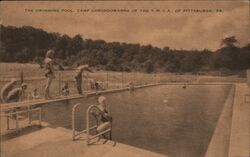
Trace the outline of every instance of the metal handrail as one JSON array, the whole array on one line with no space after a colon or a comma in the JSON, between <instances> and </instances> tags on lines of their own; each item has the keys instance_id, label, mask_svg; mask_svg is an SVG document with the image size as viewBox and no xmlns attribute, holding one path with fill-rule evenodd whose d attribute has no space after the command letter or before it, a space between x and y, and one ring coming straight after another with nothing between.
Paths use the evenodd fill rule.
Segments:
<instances>
[{"instance_id":1,"label":"metal handrail","mask_svg":"<svg viewBox=\"0 0 250 157\"><path fill-rule=\"evenodd\" d=\"M73 134L72 137L74 142L76 136L78 135L80 134L78 134L76 135L75 130L75 111L78 106L82 104L78 103L74 105L72 109L72 130Z\"/></svg>"},{"instance_id":2,"label":"metal handrail","mask_svg":"<svg viewBox=\"0 0 250 157\"><path fill-rule=\"evenodd\" d=\"M110 128L99 133L93 136L90 135L90 130L96 129L98 126L98 120L95 116L96 120L96 125L92 126L90 126L89 115L90 112L91 114L91 110L95 108L96 109L99 111L102 111L95 105L93 105L89 106L86 112L86 129L82 131L76 133L75 126L75 112L77 108L82 104L80 103L78 103L74 105L72 109L72 133L73 133L72 135L73 141L76 140L76 137L84 133L86 133L87 137L86 142L87 145L89 145L91 140L100 136L104 134L110 132L110 134L112 130L112 126L111 124L111 128Z\"/></svg>"},{"instance_id":3,"label":"metal handrail","mask_svg":"<svg viewBox=\"0 0 250 157\"><path fill-rule=\"evenodd\" d=\"M82 104L80 103L78 103L74 105L72 109L72 133L73 131L72 137L73 141L76 140L76 137L84 133L87 133L87 129L84 130L79 132L76 132L75 127L75 112L77 108ZM90 130L98 128L97 127L97 125L90 128L87 128Z\"/></svg>"},{"instance_id":4,"label":"metal handrail","mask_svg":"<svg viewBox=\"0 0 250 157\"><path fill-rule=\"evenodd\" d=\"M29 123L30 125L31 123L30 112L39 111L39 125L41 126L42 117L41 112L41 108L37 108L33 109L28 108L28 110L20 111L18 111L10 113L5 113L0 115L2 117L6 117L7 119L6 118L7 122L7 130L11 129L10 128L9 123L9 119L11 115L16 115L16 131L19 131L19 122L18 115L22 113L28 113Z\"/></svg>"}]
</instances>

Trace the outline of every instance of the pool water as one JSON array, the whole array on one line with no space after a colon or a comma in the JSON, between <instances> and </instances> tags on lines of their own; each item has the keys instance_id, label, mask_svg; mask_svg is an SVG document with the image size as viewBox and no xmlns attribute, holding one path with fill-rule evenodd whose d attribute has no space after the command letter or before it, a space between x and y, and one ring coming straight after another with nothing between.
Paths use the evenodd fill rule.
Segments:
<instances>
[{"instance_id":1,"label":"pool water","mask_svg":"<svg viewBox=\"0 0 250 157\"><path fill-rule=\"evenodd\" d=\"M212 136L231 85L188 85L185 89L180 85L163 85L161 86L149 87L135 90L134 92L125 91L125 92L106 94L107 99L111 109L111 113L113 117L113 140L126 144L149 150L155 152L167 155L171 157L202 157L205 155L207 148ZM64 103L66 104L50 105L43 106L43 114L44 120L48 122L55 127L59 126L69 128L71 127L71 111L73 104ZM84 113L78 113L77 118L78 118L77 125L79 130L84 129L85 126L85 112L88 106L92 104L96 104L96 97L91 97L80 102L84 104L81 108Z\"/></svg>"}]
</instances>

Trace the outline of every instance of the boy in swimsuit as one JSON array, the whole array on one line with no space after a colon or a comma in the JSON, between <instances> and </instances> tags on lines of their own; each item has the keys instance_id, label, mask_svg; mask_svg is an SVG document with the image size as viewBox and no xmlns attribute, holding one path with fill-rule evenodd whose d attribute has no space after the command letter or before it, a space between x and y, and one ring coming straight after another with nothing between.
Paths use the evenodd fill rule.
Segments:
<instances>
[{"instance_id":1,"label":"boy in swimsuit","mask_svg":"<svg viewBox=\"0 0 250 157\"><path fill-rule=\"evenodd\" d=\"M79 94L82 95L83 94L82 89L82 77L83 71L93 72L88 68L88 65L81 65L77 67L75 77L77 89Z\"/></svg>"}]
</instances>

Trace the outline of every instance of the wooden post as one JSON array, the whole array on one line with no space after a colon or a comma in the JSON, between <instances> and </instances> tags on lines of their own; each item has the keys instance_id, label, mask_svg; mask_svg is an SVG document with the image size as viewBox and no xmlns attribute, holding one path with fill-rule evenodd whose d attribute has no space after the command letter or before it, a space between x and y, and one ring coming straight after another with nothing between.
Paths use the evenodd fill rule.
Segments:
<instances>
[{"instance_id":1,"label":"wooden post","mask_svg":"<svg viewBox=\"0 0 250 157\"><path fill-rule=\"evenodd\" d=\"M30 104L28 107L28 115L29 125L31 125L31 121L30 112Z\"/></svg>"},{"instance_id":2,"label":"wooden post","mask_svg":"<svg viewBox=\"0 0 250 157\"><path fill-rule=\"evenodd\" d=\"M154 78L154 84L158 83L157 82L157 76L155 72L154 76L155 80Z\"/></svg>"},{"instance_id":3,"label":"wooden post","mask_svg":"<svg viewBox=\"0 0 250 157\"><path fill-rule=\"evenodd\" d=\"M39 125L42 126L42 111L40 107L39 112Z\"/></svg>"},{"instance_id":4,"label":"wooden post","mask_svg":"<svg viewBox=\"0 0 250 157\"><path fill-rule=\"evenodd\" d=\"M19 130L19 126L18 115L16 112L16 132L20 131Z\"/></svg>"},{"instance_id":5,"label":"wooden post","mask_svg":"<svg viewBox=\"0 0 250 157\"><path fill-rule=\"evenodd\" d=\"M61 72L59 70L59 79L58 77L59 85L59 90L58 88L59 92L59 95L61 95Z\"/></svg>"},{"instance_id":6,"label":"wooden post","mask_svg":"<svg viewBox=\"0 0 250 157\"><path fill-rule=\"evenodd\" d=\"M6 116L7 120L7 130L11 129L10 128L9 123L9 115Z\"/></svg>"},{"instance_id":7,"label":"wooden post","mask_svg":"<svg viewBox=\"0 0 250 157\"><path fill-rule=\"evenodd\" d=\"M135 76L136 72L134 72L133 75L133 80L135 86L136 84L136 80Z\"/></svg>"},{"instance_id":8,"label":"wooden post","mask_svg":"<svg viewBox=\"0 0 250 157\"><path fill-rule=\"evenodd\" d=\"M122 88L124 87L124 76L123 75L124 75L122 70Z\"/></svg>"},{"instance_id":9,"label":"wooden post","mask_svg":"<svg viewBox=\"0 0 250 157\"><path fill-rule=\"evenodd\" d=\"M106 85L108 90L108 85L109 79L108 70L106 76L107 74L107 76L106 80L107 78L106 82L107 80Z\"/></svg>"},{"instance_id":10,"label":"wooden post","mask_svg":"<svg viewBox=\"0 0 250 157\"><path fill-rule=\"evenodd\" d=\"M153 85L155 82L155 73L153 73L152 76L153 76L152 81Z\"/></svg>"},{"instance_id":11,"label":"wooden post","mask_svg":"<svg viewBox=\"0 0 250 157\"><path fill-rule=\"evenodd\" d=\"M87 88L86 86L86 91L88 91L88 89L89 81L88 76L89 78L88 73L86 73L86 82Z\"/></svg>"},{"instance_id":12,"label":"wooden post","mask_svg":"<svg viewBox=\"0 0 250 157\"><path fill-rule=\"evenodd\" d=\"M23 75L23 71L21 71L20 74L20 81L22 85L24 79L23 77L25 77Z\"/></svg>"}]
</instances>

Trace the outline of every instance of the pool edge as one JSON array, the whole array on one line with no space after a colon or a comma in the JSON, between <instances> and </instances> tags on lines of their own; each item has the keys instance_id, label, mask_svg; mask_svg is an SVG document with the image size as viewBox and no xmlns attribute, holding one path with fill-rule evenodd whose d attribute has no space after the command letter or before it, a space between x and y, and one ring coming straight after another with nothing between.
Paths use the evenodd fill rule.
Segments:
<instances>
[{"instance_id":1,"label":"pool edge","mask_svg":"<svg viewBox=\"0 0 250 157\"><path fill-rule=\"evenodd\" d=\"M228 157L229 150L229 146L231 133L232 121L233 111L235 92L236 86L235 84L231 84L232 86L228 94L223 106L222 111L217 122L215 129L209 144L207 150L205 154L205 157Z\"/></svg>"}]
</instances>

